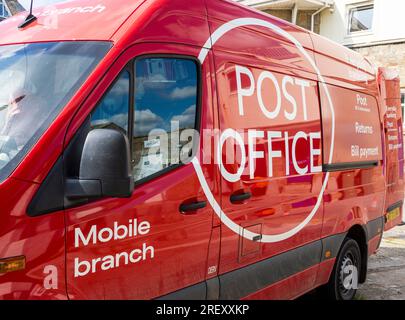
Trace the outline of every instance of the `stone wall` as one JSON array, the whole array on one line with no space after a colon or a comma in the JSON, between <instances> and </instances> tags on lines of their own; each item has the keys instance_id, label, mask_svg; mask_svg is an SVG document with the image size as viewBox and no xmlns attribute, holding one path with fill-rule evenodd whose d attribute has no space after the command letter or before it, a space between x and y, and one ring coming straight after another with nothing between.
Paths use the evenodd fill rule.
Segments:
<instances>
[{"instance_id":1,"label":"stone wall","mask_svg":"<svg viewBox=\"0 0 405 320\"><path fill-rule=\"evenodd\" d=\"M286 21L291 22L292 18L292 11L290 10L264 10L264 12L282 19Z\"/></svg>"},{"instance_id":2,"label":"stone wall","mask_svg":"<svg viewBox=\"0 0 405 320\"><path fill-rule=\"evenodd\" d=\"M310 30L311 28L311 18L312 14L316 11L312 11L300 10L299 12L298 10L297 21L297 25L306 29ZM290 10L265 10L264 12L290 22L292 21L292 11ZM315 16L315 23L314 25L315 29L314 31L319 34L320 30L320 15Z\"/></svg>"},{"instance_id":3,"label":"stone wall","mask_svg":"<svg viewBox=\"0 0 405 320\"><path fill-rule=\"evenodd\" d=\"M297 21L297 25L309 30L311 29L311 16L317 11L299 11L298 14ZM320 32L320 16L319 14L315 16L314 25L314 32L319 34Z\"/></svg>"},{"instance_id":4,"label":"stone wall","mask_svg":"<svg viewBox=\"0 0 405 320\"><path fill-rule=\"evenodd\" d=\"M405 88L405 42L402 43L394 44L379 45L366 47L356 48L353 49L369 59L372 62L376 65L381 67L398 68L400 72L401 82L401 88Z\"/></svg>"}]
</instances>

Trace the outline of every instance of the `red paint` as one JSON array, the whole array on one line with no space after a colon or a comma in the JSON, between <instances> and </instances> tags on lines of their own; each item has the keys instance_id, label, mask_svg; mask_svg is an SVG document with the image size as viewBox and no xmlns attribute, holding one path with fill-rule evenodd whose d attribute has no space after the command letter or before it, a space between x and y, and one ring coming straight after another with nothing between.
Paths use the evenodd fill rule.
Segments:
<instances>
[{"instance_id":1,"label":"red paint","mask_svg":"<svg viewBox=\"0 0 405 320\"><path fill-rule=\"evenodd\" d=\"M0 297L7 299L147 299L159 297L335 234L346 232L356 225L365 226L368 222L384 215L389 206L403 199L403 155L387 151L387 136L382 132L386 127L387 106L392 104L399 107L397 82L376 76L370 63L354 52L276 18L245 8L231 1L181 0L130 1L104 0L98 11L78 13L78 7L98 6L99 1L78 0L55 5L59 11L56 28L49 28L50 18L43 15L44 9L37 9L38 21L23 30L16 29L24 16L20 15L0 24L1 45L35 42L94 40L112 42L112 48L14 171L0 186L0 259L24 255L27 261L26 270L0 275ZM379 162L374 168L331 172L318 209L309 223L298 232L284 240L271 243L250 241L227 227L209 206L192 216L179 215L178 207L187 199L206 201L206 196L192 164L188 164L139 186L128 199L105 199L62 211L31 218L26 215L27 208L40 186L83 122L127 63L136 57L147 54L174 54L197 58L210 33L231 20L248 17L267 21L294 37L306 51L307 57L280 34L262 26L247 26L230 31L217 41L202 65L202 96L201 129L239 130L243 139L243 151L249 160L249 130L263 131L263 137L255 137L255 152L263 152L252 172L247 160L245 170L236 182L222 177L218 164L203 164L202 169L209 188L224 214L246 231L272 236L285 233L297 226L309 215L316 204L327 174L318 170L323 163L328 165L331 140L332 117L326 90L330 93L336 115L335 148L333 154L333 163L360 161L351 151L351 145L367 142L363 147L379 149L365 159ZM250 295L247 299L289 299L297 297L328 281L334 262L332 258ZM134 264L123 265L104 272L97 263L94 273L75 278L74 261L86 261L143 247L148 258ZM125 224L134 219L138 225L136 237L85 246L75 247L75 228L88 232L94 225L99 230ZM358 121L373 127L373 133L365 133L365 139L355 133L354 118L359 114L353 108L357 105L371 109ZM44 267L54 265L58 271L58 289L44 289ZM241 204L230 203L230 195L243 191L252 193L252 198ZM231 174L236 174L241 160L237 153L236 161L223 167ZM254 86L253 92L242 95L243 109L237 93ZM282 133L269 145L269 133L275 131ZM151 229L144 235L139 225L147 221ZM369 245L370 255L379 245L374 238ZM239 84L237 78L237 66L249 70L240 76ZM403 126L399 111L395 129ZM277 96L280 100L280 111L271 116L277 105ZM280 151L280 156L270 157L270 147L273 152ZM320 71L319 75L308 59L313 60ZM63 14L67 8L76 8L74 13ZM201 137L201 147L211 138ZM320 74L327 85L320 84ZM223 162L228 153L223 149ZM397 225L397 220L386 227ZM152 260L150 247L154 248Z\"/></svg>"},{"instance_id":2,"label":"red paint","mask_svg":"<svg viewBox=\"0 0 405 320\"><path fill-rule=\"evenodd\" d=\"M390 74L392 71L381 69L379 71L380 87L382 98L381 116L384 123L385 140L386 166L387 191L386 206L386 211L391 206L403 200L404 196L404 158L403 135L403 126L402 111L400 93L400 80L398 74ZM402 222L402 206L400 206L400 215L395 219L386 223L385 230L389 230Z\"/></svg>"}]
</instances>

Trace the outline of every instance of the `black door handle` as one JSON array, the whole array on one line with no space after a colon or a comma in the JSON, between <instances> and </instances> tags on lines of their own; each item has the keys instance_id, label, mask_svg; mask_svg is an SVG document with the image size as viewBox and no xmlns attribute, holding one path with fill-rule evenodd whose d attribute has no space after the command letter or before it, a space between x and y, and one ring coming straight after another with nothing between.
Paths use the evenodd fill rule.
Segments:
<instances>
[{"instance_id":1,"label":"black door handle","mask_svg":"<svg viewBox=\"0 0 405 320\"><path fill-rule=\"evenodd\" d=\"M249 199L253 196L252 195L250 192L245 192L247 193L235 194L231 195L230 199L231 203L235 204L240 203Z\"/></svg>"},{"instance_id":2,"label":"black door handle","mask_svg":"<svg viewBox=\"0 0 405 320\"><path fill-rule=\"evenodd\" d=\"M204 208L207 206L207 202L206 201L202 201L200 202L196 202L188 204L181 204L179 210L182 214L187 214Z\"/></svg>"}]
</instances>

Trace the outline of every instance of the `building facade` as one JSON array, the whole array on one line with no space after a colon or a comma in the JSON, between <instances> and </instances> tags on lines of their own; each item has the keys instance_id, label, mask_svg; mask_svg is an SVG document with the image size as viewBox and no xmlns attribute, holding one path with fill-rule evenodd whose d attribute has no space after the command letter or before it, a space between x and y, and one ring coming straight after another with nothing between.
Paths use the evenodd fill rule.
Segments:
<instances>
[{"instance_id":1,"label":"building facade","mask_svg":"<svg viewBox=\"0 0 405 320\"><path fill-rule=\"evenodd\" d=\"M320 13L326 10L334 10L334 0L259 0L233 0L245 5L250 6L298 25L309 30L320 33Z\"/></svg>"},{"instance_id":2,"label":"building facade","mask_svg":"<svg viewBox=\"0 0 405 320\"><path fill-rule=\"evenodd\" d=\"M0 0L0 21L1 21L11 16L20 12L25 11L24 7L16 0Z\"/></svg>"},{"instance_id":3,"label":"building facade","mask_svg":"<svg viewBox=\"0 0 405 320\"><path fill-rule=\"evenodd\" d=\"M405 0L399 0L281 0L234 0L238 2L266 12L320 34L332 40L359 52L377 66L397 69L401 79L401 95L403 107L405 107L405 20L403 16L405 9Z\"/></svg>"},{"instance_id":4,"label":"building facade","mask_svg":"<svg viewBox=\"0 0 405 320\"><path fill-rule=\"evenodd\" d=\"M322 13L320 18L321 22L320 34L344 45L360 53L378 66L397 69L401 79L401 95L403 107L405 107L405 19L403 19L403 12L405 12L405 0L335 0L335 9L333 13L326 11Z\"/></svg>"}]
</instances>

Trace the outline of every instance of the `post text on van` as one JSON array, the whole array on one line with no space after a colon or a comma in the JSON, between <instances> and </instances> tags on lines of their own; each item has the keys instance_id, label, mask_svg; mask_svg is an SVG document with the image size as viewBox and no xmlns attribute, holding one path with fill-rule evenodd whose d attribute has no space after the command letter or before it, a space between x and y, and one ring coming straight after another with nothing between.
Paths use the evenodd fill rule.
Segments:
<instances>
[{"instance_id":1,"label":"post text on van","mask_svg":"<svg viewBox=\"0 0 405 320\"><path fill-rule=\"evenodd\" d=\"M315 146L321 142L321 131L307 132L299 131L291 135L290 131L249 129L247 133L247 144L244 138L244 134L230 128L222 132L219 142L219 150L217 154L222 176L229 182L239 181L244 173L246 165L251 179L255 179L256 161L260 159L267 159L268 177L275 177L274 162L277 158L285 160L285 175L288 176L294 172L290 169L294 169L297 174L302 175L322 172L322 167L316 163L316 158L321 156L321 148ZM235 65L237 97L237 109L239 116L243 118L248 108L256 108L263 117L274 122L280 121L294 123L300 114L304 121L309 120L307 95L307 91L310 87L310 81L285 75L279 81L272 72L262 70L256 79L252 70L246 66ZM236 173L229 172L223 164L221 157L225 142L231 138L242 151L239 169ZM306 152L308 156L306 161L299 161L298 150L299 141L305 141L308 145ZM271 106L265 104L264 93L272 89L275 94ZM256 150L257 141L267 139L267 152ZM256 96L256 105L245 105L244 98ZM287 86L299 88L300 96L295 96L288 91ZM277 142L284 142L283 150L277 150L273 145ZM288 102L289 106L283 105L282 98ZM249 148L245 151L245 143ZM247 81L242 81L243 76Z\"/></svg>"}]
</instances>

